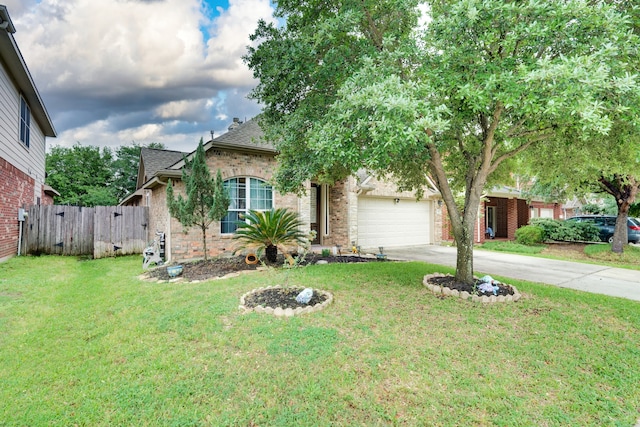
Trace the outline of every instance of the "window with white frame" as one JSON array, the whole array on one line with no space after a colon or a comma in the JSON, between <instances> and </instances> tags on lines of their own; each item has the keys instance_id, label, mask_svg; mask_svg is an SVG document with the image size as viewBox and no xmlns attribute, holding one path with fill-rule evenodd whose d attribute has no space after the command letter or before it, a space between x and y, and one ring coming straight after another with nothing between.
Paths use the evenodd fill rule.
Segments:
<instances>
[{"instance_id":1,"label":"window with white frame","mask_svg":"<svg viewBox=\"0 0 640 427\"><path fill-rule=\"evenodd\" d=\"M259 179L253 178L238 177L224 181L224 187L227 190L231 200L227 215L221 220L221 233L226 234L234 233L237 228L237 223L240 219L241 215L245 213L249 210L256 210L263 211L273 209L273 187L264 181Z\"/></svg>"},{"instance_id":2,"label":"window with white frame","mask_svg":"<svg viewBox=\"0 0 640 427\"><path fill-rule=\"evenodd\" d=\"M30 145L30 128L31 114L30 109L25 99L21 96L20 103L20 141L28 148Z\"/></svg>"}]
</instances>

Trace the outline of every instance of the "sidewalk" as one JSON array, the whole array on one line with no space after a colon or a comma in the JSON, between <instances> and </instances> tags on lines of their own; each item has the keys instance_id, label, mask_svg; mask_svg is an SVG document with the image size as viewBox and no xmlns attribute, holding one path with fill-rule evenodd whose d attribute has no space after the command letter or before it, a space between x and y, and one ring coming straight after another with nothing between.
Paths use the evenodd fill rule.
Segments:
<instances>
[{"instance_id":1,"label":"sidewalk","mask_svg":"<svg viewBox=\"0 0 640 427\"><path fill-rule=\"evenodd\" d=\"M474 254L474 269L477 275L489 274L540 283L640 301L640 271L609 267L598 265L556 260L475 249ZM405 260L416 260L430 263L455 267L456 261L456 248L432 245L417 246L396 248L385 248L384 251L390 259Z\"/></svg>"}]
</instances>

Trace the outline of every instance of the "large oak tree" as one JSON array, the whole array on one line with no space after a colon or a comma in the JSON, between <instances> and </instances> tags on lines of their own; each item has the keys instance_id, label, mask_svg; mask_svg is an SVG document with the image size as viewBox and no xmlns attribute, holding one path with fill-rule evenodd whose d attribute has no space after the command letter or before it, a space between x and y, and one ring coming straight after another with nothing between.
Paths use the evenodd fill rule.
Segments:
<instances>
[{"instance_id":1,"label":"large oak tree","mask_svg":"<svg viewBox=\"0 0 640 427\"><path fill-rule=\"evenodd\" d=\"M430 175L446 203L457 247L456 279L469 283L473 281L473 230L483 189L508 161L532 146L550 141L569 129L581 137L595 132L605 134L611 130L612 116L625 113L625 103L639 88L626 60L637 45L628 19L607 4L595 1L560 0L538 1L473 0L422 2L417 0L305 1L284 0L277 3L278 24L260 23L252 38L259 44L244 57L259 82L252 95L264 105L261 124L280 152L276 179L281 191L299 191L308 178L331 183L365 168L379 176L391 175L402 189L420 190ZM453 197L464 193L464 205L458 208Z\"/></svg>"}]
</instances>

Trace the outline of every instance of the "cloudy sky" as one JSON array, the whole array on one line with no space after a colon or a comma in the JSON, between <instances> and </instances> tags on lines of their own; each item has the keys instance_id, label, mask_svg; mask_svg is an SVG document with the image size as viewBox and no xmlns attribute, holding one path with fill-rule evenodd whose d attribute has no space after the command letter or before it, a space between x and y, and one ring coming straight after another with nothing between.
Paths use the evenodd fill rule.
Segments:
<instances>
[{"instance_id":1,"label":"cloudy sky","mask_svg":"<svg viewBox=\"0 0 640 427\"><path fill-rule=\"evenodd\" d=\"M44 101L58 134L57 138L48 138L47 145L71 146L77 142L82 144L114 147L135 142L141 143L160 142L171 150L194 151L200 138L209 139L211 129L218 135L225 132L233 117L251 118L260 112L259 105L245 97L255 84L251 74L241 58L250 42L248 37L254 30L259 19L272 20L272 5L266 0L0 0L6 5L16 29L15 38Z\"/></svg>"}]
</instances>

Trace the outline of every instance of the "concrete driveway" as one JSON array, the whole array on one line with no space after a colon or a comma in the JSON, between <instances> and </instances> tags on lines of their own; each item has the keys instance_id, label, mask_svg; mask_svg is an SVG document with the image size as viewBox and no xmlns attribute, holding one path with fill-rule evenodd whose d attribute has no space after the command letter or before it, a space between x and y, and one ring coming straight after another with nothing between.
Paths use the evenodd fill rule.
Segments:
<instances>
[{"instance_id":1,"label":"concrete driveway","mask_svg":"<svg viewBox=\"0 0 640 427\"><path fill-rule=\"evenodd\" d=\"M615 268L597 265L547 259L527 256L480 250L476 249L474 253L474 269L477 275L487 274L524 280L595 293L625 298L640 301L640 271ZM390 259L405 260L416 260L430 263L455 267L456 261L456 248L432 245L417 246L396 248L385 248L384 251Z\"/></svg>"}]
</instances>

